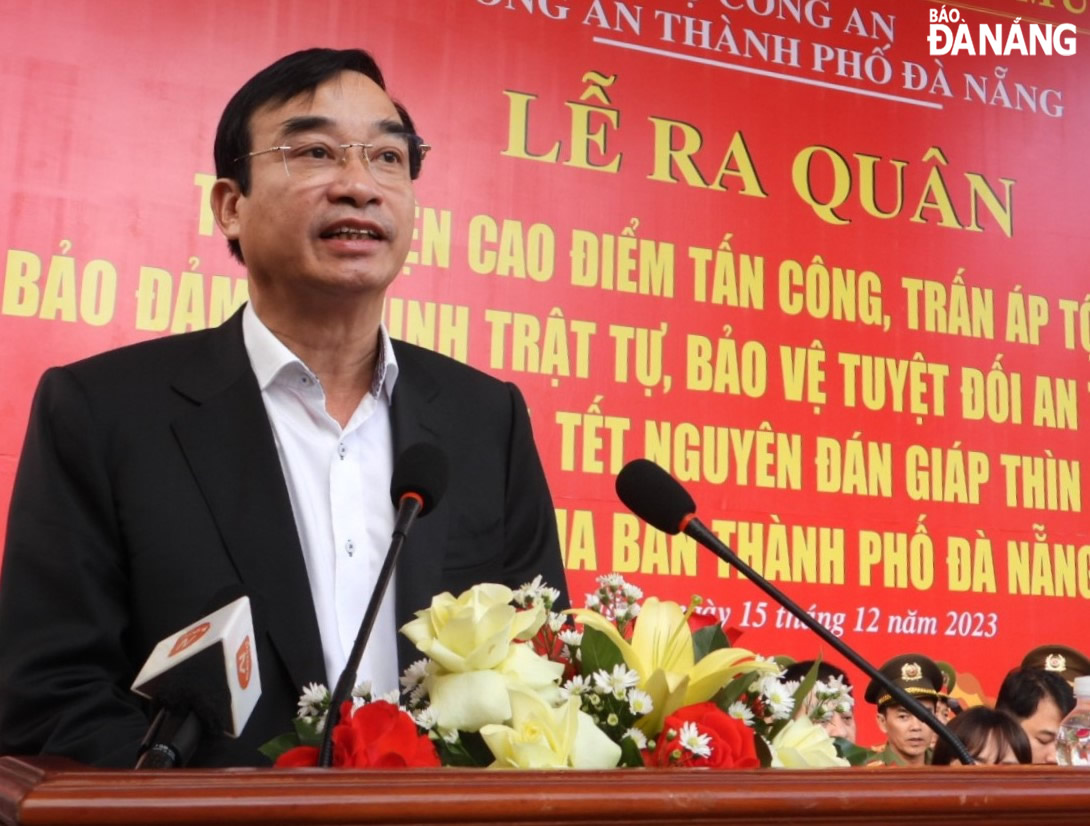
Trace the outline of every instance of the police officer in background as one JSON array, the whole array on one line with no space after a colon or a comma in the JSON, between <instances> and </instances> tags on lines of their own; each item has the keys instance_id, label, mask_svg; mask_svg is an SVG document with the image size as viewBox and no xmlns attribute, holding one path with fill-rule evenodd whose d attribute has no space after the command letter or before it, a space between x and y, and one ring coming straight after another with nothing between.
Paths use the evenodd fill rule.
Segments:
<instances>
[{"instance_id":1,"label":"police officer in background","mask_svg":"<svg viewBox=\"0 0 1090 826\"><path fill-rule=\"evenodd\" d=\"M875 762L888 765L923 766L930 762L932 733L928 726L896 701L885 686L877 680L872 680L866 689L865 700L877 706L877 724L888 740L883 748L876 748ZM888 661L879 669L882 674L909 694L930 711L934 713L943 681L943 674L934 661L920 654L903 654Z\"/></svg>"},{"instance_id":2,"label":"police officer in background","mask_svg":"<svg viewBox=\"0 0 1090 826\"><path fill-rule=\"evenodd\" d=\"M1090 676L1090 658L1081 652L1069 646L1054 644L1049 644L1037 647L1027 653L1021 664L1021 668L1029 668L1040 669L1058 674L1073 687L1075 678L1082 676Z\"/></svg>"}]
</instances>

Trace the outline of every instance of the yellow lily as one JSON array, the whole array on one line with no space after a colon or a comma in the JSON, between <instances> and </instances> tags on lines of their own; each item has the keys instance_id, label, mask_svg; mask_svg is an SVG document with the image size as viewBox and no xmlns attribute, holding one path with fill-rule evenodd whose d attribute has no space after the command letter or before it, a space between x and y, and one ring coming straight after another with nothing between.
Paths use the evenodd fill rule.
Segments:
<instances>
[{"instance_id":1,"label":"yellow lily","mask_svg":"<svg viewBox=\"0 0 1090 826\"><path fill-rule=\"evenodd\" d=\"M654 736L661 730L665 717L682 707L709 700L732 679L742 674L776 673L780 669L775 663L758 661L752 652L738 648L725 648L710 652L698 662L694 661L693 641L684 610L676 603L649 597L643 602L630 642L623 638L612 621L589 609L576 609L571 611L577 621L606 635L619 649L627 665L639 675L639 688L651 695L653 710L636 724L648 736Z\"/></svg>"}]
</instances>

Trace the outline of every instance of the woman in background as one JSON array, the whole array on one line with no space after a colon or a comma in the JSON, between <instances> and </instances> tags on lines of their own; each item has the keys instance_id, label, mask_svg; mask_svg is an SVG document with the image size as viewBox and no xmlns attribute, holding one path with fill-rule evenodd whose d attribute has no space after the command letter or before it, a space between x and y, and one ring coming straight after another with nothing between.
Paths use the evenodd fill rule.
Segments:
<instances>
[{"instance_id":1,"label":"woman in background","mask_svg":"<svg viewBox=\"0 0 1090 826\"><path fill-rule=\"evenodd\" d=\"M975 706L959 714L948 723L948 728L963 742L971 756L980 764L1028 764L1032 762L1032 752L1028 738L1019 723L1007 714L985 706ZM939 740L935 747L931 765L948 765L958 762L956 756L945 742Z\"/></svg>"}]
</instances>

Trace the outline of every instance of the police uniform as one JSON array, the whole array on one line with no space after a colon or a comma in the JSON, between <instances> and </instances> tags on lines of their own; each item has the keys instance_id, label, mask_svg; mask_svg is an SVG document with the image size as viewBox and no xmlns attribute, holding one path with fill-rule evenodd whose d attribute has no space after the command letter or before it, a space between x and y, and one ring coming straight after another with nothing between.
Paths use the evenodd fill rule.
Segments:
<instances>
[{"instance_id":1,"label":"police uniform","mask_svg":"<svg viewBox=\"0 0 1090 826\"><path fill-rule=\"evenodd\" d=\"M952 699L951 695L957 683L957 673L952 664L942 661L934 661L944 676L937 700L937 708L936 712L940 719L945 723L949 721L953 715L961 710L957 700Z\"/></svg>"},{"instance_id":2,"label":"police uniform","mask_svg":"<svg viewBox=\"0 0 1090 826\"><path fill-rule=\"evenodd\" d=\"M903 654L888 661L879 670L888 680L901 688L915 699L938 699L944 680L943 672L934 661L920 654ZM898 703L887 688L880 681L872 679L868 685L864 697L867 702L875 705L881 710L884 706ZM867 765L907 765L888 743L874 748L875 756ZM931 752L929 748L924 759L930 764Z\"/></svg>"},{"instance_id":3,"label":"police uniform","mask_svg":"<svg viewBox=\"0 0 1090 826\"><path fill-rule=\"evenodd\" d=\"M1090 660L1081 652L1068 646L1051 644L1037 647L1026 654L1021 664L1023 668L1036 668L1060 674L1069 684L1073 685L1075 678L1082 676L1090 676Z\"/></svg>"}]
</instances>

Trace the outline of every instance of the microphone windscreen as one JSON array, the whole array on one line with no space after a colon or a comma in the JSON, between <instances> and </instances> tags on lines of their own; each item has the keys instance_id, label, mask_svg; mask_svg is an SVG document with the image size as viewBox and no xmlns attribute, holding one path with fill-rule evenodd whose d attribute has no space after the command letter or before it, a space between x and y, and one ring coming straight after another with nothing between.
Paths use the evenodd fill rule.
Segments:
<instances>
[{"instance_id":1,"label":"microphone windscreen","mask_svg":"<svg viewBox=\"0 0 1090 826\"><path fill-rule=\"evenodd\" d=\"M395 508L400 506L402 498L407 494L416 494L422 498L422 506L419 515L423 516L432 510L442 498L446 488L448 476L448 467L446 455L437 447L425 441L412 445L402 452L395 462L391 483L391 497Z\"/></svg>"},{"instance_id":2,"label":"microphone windscreen","mask_svg":"<svg viewBox=\"0 0 1090 826\"><path fill-rule=\"evenodd\" d=\"M694 513L696 509L694 501L687 491L668 473L650 460L640 458L629 462L618 475L616 481L616 492L621 501L636 515L654 527L668 534L677 534L685 517Z\"/></svg>"}]
</instances>

